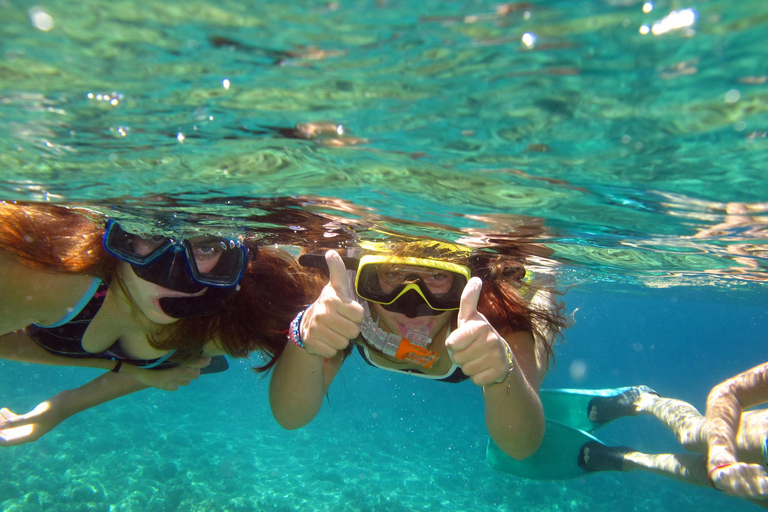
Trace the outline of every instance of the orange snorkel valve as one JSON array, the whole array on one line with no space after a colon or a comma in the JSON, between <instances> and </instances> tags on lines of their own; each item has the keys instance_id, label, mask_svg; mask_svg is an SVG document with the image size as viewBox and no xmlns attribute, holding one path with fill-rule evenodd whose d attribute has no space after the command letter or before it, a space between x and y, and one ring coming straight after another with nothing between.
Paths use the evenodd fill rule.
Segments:
<instances>
[{"instance_id":1,"label":"orange snorkel valve","mask_svg":"<svg viewBox=\"0 0 768 512\"><path fill-rule=\"evenodd\" d=\"M407 362L429 369L438 358L438 354L426 348L431 341L425 329L412 328L407 331L405 338L384 331L369 315L360 326L361 334L370 345L386 355Z\"/></svg>"}]
</instances>

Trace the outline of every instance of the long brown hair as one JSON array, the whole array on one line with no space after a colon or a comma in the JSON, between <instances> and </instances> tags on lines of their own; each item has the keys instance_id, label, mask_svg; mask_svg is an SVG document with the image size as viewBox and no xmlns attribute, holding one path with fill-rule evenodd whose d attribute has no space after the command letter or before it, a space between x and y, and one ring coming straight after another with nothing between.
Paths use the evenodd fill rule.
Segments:
<instances>
[{"instance_id":1,"label":"long brown hair","mask_svg":"<svg viewBox=\"0 0 768 512\"><path fill-rule=\"evenodd\" d=\"M172 339L152 344L157 348L177 350L175 357L188 358L198 355L205 342L215 339L224 351L235 357L246 357L251 351L260 351L264 365L255 367L256 371L267 371L273 366L285 347L288 327L297 313L317 296L322 288L322 284L315 276L300 269L294 258L286 251L273 248L260 248L255 257L249 264L239 286L239 291L229 298L223 307L211 317L184 319L180 324ZM204 339L199 335L206 332Z\"/></svg>"},{"instance_id":2,"label":"long brown hair","mask_svg":"<svg viewBox=\"0 0 768 512\"><path fill-rule=\"evenodd\" d=\"M245 241L257 255L249 264L240 285L240 290L230 297L223 308L212 315L199 318L185 318L168 326L147 340L157 349L176 350L173 360L184 361L196 356L207 342L216 340L224 351L235 357L246 357L252 350L265 353L265 363L258 370L268 370L285 346L285 333L294 315L320 291L312 276L298 270L293 258L285 251L266 248L257 251L255 237ZM107 218L91 210L33 203L0 202L0 251L12 256L23 265L46 272L84 274L120 281L117 271L118 260L104 250L102 239Z\"/></svg>"},{"instance_id":3,"label":"long brown hair","mask_svg":"<svg viewBox=\"0 0 768 512\"><path fill-rule=\"evenodd\" d=\"M84 209L68 208L52 205L9 202L0 202L0 250L13 256L21 263L36 270L77 274L88 274L101 277L111 276L115 272L116 262L104 249L102 241L106 219L95 211Z\"/></svg>"}]
</instances>

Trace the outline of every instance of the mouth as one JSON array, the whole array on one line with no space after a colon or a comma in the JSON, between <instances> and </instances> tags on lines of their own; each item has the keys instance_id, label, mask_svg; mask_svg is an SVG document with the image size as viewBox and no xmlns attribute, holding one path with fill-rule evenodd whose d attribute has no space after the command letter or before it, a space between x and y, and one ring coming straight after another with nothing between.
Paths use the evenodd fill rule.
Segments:
<instances>
[{"instance_id":1,"label":"mouth","mask_svg":"<svg viewBox=\"0 0 768 512\"><path fill-rule=\"evenodd\" d=\"M409 331L421 331L425 333L431 333L433 322L431 321L427 323L420 322L416 323L404 324L400 322L397 322L398 328L402 336L405 337Z\"/></svg>"},{"instance_id":2,"label":"mouth","mask_svg":"<svg viewBox=\"0 0 768 512\"><path fill-rule=\"evenodd\" d=\"M208 288L207 286L198 292L194 293L187 293L164 289L162 292L155 295L155 300L159 300L165 298L197 297L201 296L207 292Z\"/></svg>"}]
</instances>

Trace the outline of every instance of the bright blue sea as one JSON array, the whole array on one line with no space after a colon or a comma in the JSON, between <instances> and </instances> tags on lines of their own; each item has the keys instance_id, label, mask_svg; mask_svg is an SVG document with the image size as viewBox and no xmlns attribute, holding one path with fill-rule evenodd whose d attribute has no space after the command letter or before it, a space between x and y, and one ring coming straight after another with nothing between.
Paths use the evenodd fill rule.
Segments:
<instances>
[{"instance_id":1,"label":"bright blue sea","mask_svg":"<svg viewBox=\"0 0 768 512\"><path fill-rule=\"evenodd\" d=\"M549 0L503 4L481 0L366 0L263 2L20 1L0 0L0 198L90 206L128 223L173 219L188 229L231 230L246 226L298 245L385 232L430 236L488 249L533 241L552 250L535 258L533 270L555 274L575 323L567 332L544 386L598 388L643 384L702 408L709 389L721 380L766 360L768 253L768 45L768 9L762 0L720 1ZM490 469L485 460L486 439L480 390L471 384L447 385L377 371L352 358L332 386L319 418L300 431L284 432L270 416L266 380L251 373L248 361L233 361L227 373L205 377L179 392L146 391L79 414L34 444L0 450L0 508L4 511L443 511L574 511L743 510L757 507L708 490L637 472L602 474L556 482L529 481ZM0 362L0 406L25 412L58 391L85 383L97 372ZM626 418L598 432L601 440L654 453L678 450L674 437L648 418ZM324 233L303 230L319 219Z\"/></svg>"}]
</instances>

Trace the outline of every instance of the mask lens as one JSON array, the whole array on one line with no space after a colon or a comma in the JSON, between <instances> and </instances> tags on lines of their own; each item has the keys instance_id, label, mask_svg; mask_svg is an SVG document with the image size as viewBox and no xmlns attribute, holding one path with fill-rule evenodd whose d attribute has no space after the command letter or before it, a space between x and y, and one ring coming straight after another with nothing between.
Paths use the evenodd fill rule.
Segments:
<instances>
[{"instance_id":1,"label":"mask lens","mask_svg":"<svg viewBox=\"0 0 768 512\"><path fill-rule=\"evenodd\" d=\"M417 288L433 310L451 310L458 309L462 291L467 282L467 274L439 267L447 265L436 262L435 267L406 264L380 263L369 263L362 260L359 268L356 284L358 295L367 300L383 304L391 304L399 299L407 289Z\"/></svg>"},{"instance_id":2,"label":"mask lens","mask_svg":"<svg viewBox=\"0 0 768 512\"><path fill-rule=\"evenodd\" d=\"M168 238L158 236L144 237L126 232L116 223L110 221L105 232L104 241L106 249L115 256L123 260L133 263L141 265L149 263L160 255L172 245L172 241Z\"/></svg>"},{"instance_id":3,"label":"mask lens","mask_svg":"<svg viewBox=\"0 0 768 512\"><path fill-rule=\"evenodd\" d=\"M218 286L233 286L238 282L244 270L246 259L246 251L245 247L231 240L215 237L196 237L184 242L187 252L189 261L196 279L202 283Z\"/></svg>"},{"instance_id":4,"label":"mask lens","mask_svg":"<svg viewBox=\"0 0 768 512\"><path fill-rule=\"evenodd\" d=\"M139 267L148 266L154 262L162 260L160 267L152 264L152 268L135 269L142 278L172 289L177 289L169 285L168 276L162 279L163 284L158 282L159 277L151 277L156 275L170 276L173 269L178 267L182 261L186 260L185 272L199 284L206 286L231 287L238 283L244 271L247 258L246 246L225 238L209 236L194 237L180 242L160 236L144 237L126 232L115 221L109 221L104 237L104 243L107 250L116 257ZM169 251L175 254L160 258ZM176 269L174 275L180 278Z\"/></svg>"}]
</instances>

